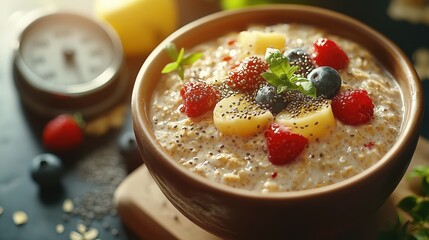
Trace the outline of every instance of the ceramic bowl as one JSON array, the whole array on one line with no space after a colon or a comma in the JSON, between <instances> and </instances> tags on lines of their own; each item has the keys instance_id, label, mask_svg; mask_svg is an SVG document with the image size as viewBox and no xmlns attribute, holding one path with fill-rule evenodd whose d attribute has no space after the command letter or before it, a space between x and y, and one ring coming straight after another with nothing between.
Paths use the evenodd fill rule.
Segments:
<instances>
[{"instance_id":1,"label":"ceramic bowl","mask_svg":"<svg viewBox=\"0 0 429 240\"><path fill-rule=\"evenodd\" d=\"M216 13L195 21L183 27L171 35L154 50L143 64L136 80L132 95L132 111L135 133L141 154L148 169L161 190L176 208L197 225L210 232L225 239L284 239L295 236L291 239L326 239L336 236L350 227L364 220L387 200L403 176L413 155L419 135L419 129L422 113L422 97L420 82L410 62L400 49L389 40L369 27L344 15L320 8L298 5L270 5ZM367 48L397 81L402 92L404 104L404 121L397 141L382 159L365 171L342 182L310 190L267 194L239 190L212 182L187 170L178 164L163 149L154 136L150 115L152 94L161 76L161 69L171 61L163 49L167 43L172 42L179 46L189 49L196 45L234 31L245 30L249 25L256 24L267 25L292 22L312 25L354 41Z\"/></svg>"}]
</instances>

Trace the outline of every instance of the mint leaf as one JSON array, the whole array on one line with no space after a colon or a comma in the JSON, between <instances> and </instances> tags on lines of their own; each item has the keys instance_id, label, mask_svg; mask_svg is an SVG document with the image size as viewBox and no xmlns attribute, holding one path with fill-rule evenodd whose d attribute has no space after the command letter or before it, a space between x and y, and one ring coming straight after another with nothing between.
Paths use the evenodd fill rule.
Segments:
<instances>
[{"instance_id":1,"label":"mint leaf","mask_svg":"<svg viewBox=\"0 0 429 240\"><path fill-rule=\"evenodd\" d=\"M261 75L268 83L274 86L277 86L277 89L282 83L282 79L281 81L280 77L275 74L271 72L263 72Z\"/></svg>"},{"instance_id":2,"label":"mint leaf","mask_svg":"<svg viewBox=\"0 0 429 240\"><path fill-rule=\"evenodd\" d=\"M203 54L201 53L193 53L189 55L184 58L182 62L185 65L191 65L195 62L202 57Z\"/></svg>"},{"instance_id":3,"label":"mint leaf","mask_svg":"<svg viewBox=\"0 0 429 240\"><path fill-rule=\"evenodd\" d=\"M429 175L429 167L427 166L420 165L415 167L414 167L410 173L409 172L409 177L428 177Z\"/></svg>"},{"instance_id":4,"label":"mint leaf","mask_svg":"<svg viewBox=\"0 0 429 240\"><path fill-rule=\"evenodd\" d=\"M429 239L429 200L428 196L429 190L429 166L416 166L409 173L408 177L416 177L421 178L423 192L423 196L419 195L417 196L412 195L404 197L397 205L399 209L403 210L409 220L402 222L400 217L398 214L398 220L395 226L392 227L386 231L381 233L378 238L380 240L396 239L413 240L425 240Z\"/></svg>"},{"instance_id":5,"label":"mint leaf","mask_svg":"<svg viewBox=\"0 0 429 240\"><path fill-rule=\"evenodd\" d=\"M172 63L168 63L162 70L162 73L168 73L173 71L177 69L179 65L177 62L170 62Z\"/></svg>"},{"instance_id":6,"label":"mint leaf","mask_svg":"<svg viewBox=\"0 0 429 240\"><path fill-rule=\"evenodd\" d=\"M314 97L318 96L316 94L316 90L314 86L312 85L311 81L307 81L309 80L305 78L302 78L306 80L304 81L300 80L300 87L299 91L305 94L306 95Z\"/></svg>"},{"instance_id":7,"label":"mint leaf","mask_svg":"<svg viewBox=\"0 0 429 240\"><path fill-rule=\"evenodd\" d=\"M429 196L429 168L428 166L424 166L421 165L417 166L412 170L408 176L412 178L413 177L417 177L421 178L421 187L423 196Z\"/></svg>"},{"instance_id":8,"label":"mint leaf","mask_svg":"<svg viewBox=\"0 0 429 240\"><path fill-rule=\"evenodd\" d=\"M270 69L272 73L276 74L280 77L285 74L288 79L293 73L293 72L289 63L288 59L279 52L281 51L276 51L269 54L267 59L266 59Z\"/></svg>"},{"instance_id":9,"label":"mint leaf","mask_svg":"<svg viewBox=\"0 0 429 240\"><path fill-rule=\"evenodd\" d=\"M178 54L176 62L180 65L182 62L184 55L184 48L181 48L180 52Z\"/></svg>"},{"instance_id":10,"label":"mint leaf","mask_svg":"<svg viewBox=\"0 0 429 240\"><path fill-rule=\"evenodd\" d=\"M189 65L191 65L196 62L199 58L201 58L203 54L201 53L193 53L185 56L185 52L184 48L182 48L178 51L174 43L168 43L165 48L165 50L170 57L173 61L174 62L169 63L162 69L161 73L165 74L168 73L175 71L178 73L179 76L183 81L184 77L184 66Z\"/></svg>"},{"instance_id":11,"label":"mint leaf","mask_svg":"<svg viewBox=\"0 0 429 240\"><path fill-rule=\"evenodd\" d=\"M422 200L420 201L419 201L416 207L411 211L411 215L416 222L427 222L429 219L429 200Z\"/></svg>"},{"instance_id":12,"label":"mint leaf","mask_svg":"<svg viewBox=\"0 0 429 240\"><path fill-rule=\"evenodd\" d=\"M417 240L428 240L429 233L429 229L419 229L417 230L416 231L416 232L411 235Z\"/></svg>"},{"instance_id":13,"label":"mint leaf","mask_svg":"<svg viewBox=\"0 0 429 240\"><path fill-rule=\"evenodd\" d=\"M288 90L295 90L299 91L304 94L309 96L316 97L316 90L312 84L310 80L295 74L299 67L297 66L291 66L287 57L282 54L279 50L273 49L267 49L266 58L269 68L270 72L265 72L260 75L269 83L277 88L277 92L281 93Z\"/></svg>"},{"instance_id":14,"label":"mint leaf","mask_svg":"<svg viewBox=\"0 0 429 240\"><path fill-rule=\"evenodd\" d=\"M428 196L429 194L429 177L423 177L422 180L422 188L423 196Z\"/></svg>"},{"instance_id":15,"label":"mint leaf","mask_svg":"<svg viewBox=\"0 0 429 240\"><path fill-rule=\"evenodd\" d=\"M379 233L378 240L417 240L409 233L408 229L411 224L408 220L404 223L403 224L401 218L398 216L396 223L387 230L383 232Z\"/></svg>"},{"instance_id":16,"label":"mint leaf","mask_svg":"<svg viewBox=\"0 0 429 240\"><path fill-rule=\"evenodd\" d=\"M175 44L173 43L168 43L166 47L165 48L166 51L172 60L173 60L177 59L178 55L178 52Z\"/></svg>"},{"instance_id":17,"label":"mint leaf","mask_svg":"<svg viewBox=\"0 0 429 240\"><path fill-rule=\"evenodd\" d=\"M417 206L418 202L418 198L415 196L409 196L404 198L398 203L398 207L404 211L408 213L409 213Z\"/></svg>"}]
</instances>

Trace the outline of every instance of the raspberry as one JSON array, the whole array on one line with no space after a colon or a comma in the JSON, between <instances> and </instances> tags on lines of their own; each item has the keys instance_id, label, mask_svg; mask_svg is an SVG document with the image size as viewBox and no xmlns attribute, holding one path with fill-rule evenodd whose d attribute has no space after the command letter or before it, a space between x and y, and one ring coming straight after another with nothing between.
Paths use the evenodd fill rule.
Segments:
<instances>
[{"instance_id":1,"label":"raspberry","mask_svg":"<svg viewBox=\"0 0 429 240\"><path fill-rule=\"evenodd\" d=\"M183 102L183 106L180 111L184 112L188 117L197 117L208 111L213 109L217 102L218 98L218 91L212 86L200 81L194 81L192 82L186 82L181 89L180 92Z\"/></svg>"},{"instance_id":2,"label":"raspberry","mask_svg":"<svg viewBox=\"0 0 429 240\"><path fill-rule=\"evenodd\" d=\"M349 62L349 59L345 52L333 41L329 39L325 38L320 38L313 43L314 48L314 52L312 55L314 62L319 66L329 66L337 70L340 70L346 68Z\"/></svg>"},{"instance_id":3,"label":"raspberry","mask_svg":"<svg viewBox=\"0 0 429 240\"><path fill-rule=\"evenodd\" d=\"M246 92L250 92L258 89L259 85L265 81L261 74L262 73L268 70L268 64L257 56L252 56L245 59L236 67L229 73L228 80L228 84L232 87L240 91Z\"/></svg>"},{"instance_id":4,"label":"raspberry","mask_svg":"<svg viewBox=\"0 0 429 240\"><path fill-rule=\"evenodd\" d=\"M332 103L331 104L334 116L344 123L350 125L358 125L367 123L373 118L374 105L366 90L353 90L340 93L332 99Z\"/></svg>"},{"instance_id":5,"label":"raspberry","mask_svg":"<svg viewBox=\"0 0 429 240\"><path fill-rule=\"evenodd\" d=\"M308 143L308 139L301 135L292 132L287 128L276 123L271 123L264 133L267 144L269 161L275 165L283 165L295 161L297 157L304 149Z\"/></svg>"}]
</instances>

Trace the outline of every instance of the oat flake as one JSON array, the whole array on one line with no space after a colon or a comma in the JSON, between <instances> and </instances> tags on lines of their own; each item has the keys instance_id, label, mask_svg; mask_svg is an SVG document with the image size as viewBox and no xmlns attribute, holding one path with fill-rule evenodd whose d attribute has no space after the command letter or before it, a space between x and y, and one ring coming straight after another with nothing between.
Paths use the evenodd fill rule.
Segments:
<instances>
[{"instance_id":1,"label":"oat flake","mask_svg":"<svg viewBox=\"0 0 429 240\"><path fill-rule=\"evenodd\" d=\"M63 211L67 213L71 213L73 211L74 207L73 201L69 199L66 199L63 204Z\"/></svg>"},{"instance_id":2,"label":"oat flake","mask_svg":"<svg viewBox=\"0 0 429 240\"><path fill-rule=\"evenodd\" d=\"M83 240L83 236L79 233L75 231L71 231L69 236L70 238L70 240Z\"/></svg>"},{"instance_id":3,"label":"oat flake","mask_svg":"<svg viewBox=\"0 0 429 240\"><path fill-rule=\"evenodd\" d=\"M85 233L83 234L84 238L84 239L89 240L93 240L98 237L99 232L98 231L96 228L93 228L91 229Z\"/></svg>"},{"instance_id":4,"label":"oat flake","mask_svg":"<svg viewBox=\"0 0 429 240\"><path fill-rule=\"evenodd\" d=\"M94 240L98 237L99 233L97 229L96 228L92 228L87 231L87 227L86 226L82 224L78 224L77 227L77 231L72 231L69 236L70 238L70 240Z\"/></svg>"},{"instance_id":5,"label":"oat flake","mask_svg":"<svg viewBox=\"0 0 429 240\"><path fill-rule=\"evenodd\" d=\"M86 231L86 226L82 224L78 224L77 226L77 230L79 233L84 234Z\"/></svg>"},{"instance_id":6,"label":"oat flake","mask_svg":"<svg viewBox=\"0 0 429 240\"><path fill-rule=\"evenodd\" d=\"M17 211L15 212L14 212L13 216L13 220L14 222L17 226L22 225L26 223L27 223L28 219L28 217L26 213L22 211Z\"/></svg>"},{"instance_id":7,"label":"oat flake","mask_svg":"<svg viewBox=\"0 0 429 240\"><path fill-rule=\"evenodd\" d=\"M1 206L0 209L0 216L3 214L4 210Z\"/></svg>"},{"instance_id":8,"label":"oat flake","mask_svg":"<svg viewBox=\"0 0 429 240\"><path fill-rule=\"evenodd\" d=\"M58 234L62 234L64 231L64 225L60 224L57 224L56 227L56 231Z\"/></svg>"}]
</instances>

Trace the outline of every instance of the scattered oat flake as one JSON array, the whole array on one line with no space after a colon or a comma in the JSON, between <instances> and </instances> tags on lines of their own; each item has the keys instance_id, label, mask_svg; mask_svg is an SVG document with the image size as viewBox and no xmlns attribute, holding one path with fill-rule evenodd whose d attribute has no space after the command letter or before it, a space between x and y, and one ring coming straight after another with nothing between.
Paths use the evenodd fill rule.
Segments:
<instances>
[{"instance_id":1,"label":"scattered oat flake","mask_svg":"<svg viewBox=\"0 0 429 240\"><path fill-rule=\"evenodd\" d=\"M63 211L67 213L71 213L73 211L74 207L73 201L70 199L66 199L63 203Z\"/></svg>"},{"instance_id":2,"label":"scattered oat flake","mask_svg":"<svg viewBox=\"0 0 429 240\"><path fill-rule=\"evenodd\" d=\"M85 233L83 235L85 240L93 240L97 238L99 233L97 229L95 228L93 228L91 229Z\"/></svg>"},{"instance_id":3,"label":"scattered oat flake","mask_svg":"<svg viewBox=\"0 0 429 240\"><path fill-rule=\"evenodd\" d=\"M56 227L56 231L58 234L62 234L64 231L64 225L60 224L57 224Z\"/></svg>"},{"instance_id":4,"label":"scattered oat flake","mask_svg":"<svg viewBox=\"0 0 429 240\"><path fill-rule=\"evenodd\" d=\"M77 227L77 231L82 234L84 234L85 233L87 229L85 225L83 224L78 224Z\"/></svg>"},{"instance_id":5,"label":"scattered oat flake","mask_svg":"<svg viewBox=\"0 0 429 240\"><path fill-rule=\"evenodd\" d=\"M88 230L86 225L79 223L76 227L76 231L72 231L69 236L70 238L70 240L96 240L99 234L99 232L96 228L92 228Z\"/></svg>"},{"instance_id":6,"label":"scattered oat flake","mask_svg":"<svg viewBox=\"0 0 429 240\"><path fill-rule=\"evenodd\" d=\"M0 207L0 217L2 215L4 211L3 207Z\"/></svg>"},{"instance_id":7,"label":"scattered oat flake","mask_svg":"<svg viewBox=\"0 0 429 240\"><path fill-rule=\"evenodd\" d=\"M84 240L83 236L79 233L75 231L71 231L69 236L70 238L70 240Z\"/></svg>"},{"instance_id":8,"label":"scattered oat flake","mask_svg":"<svg viewBox=\"0 0 429 240\"><path fill-rule=\"evenodd\" d=\"M13 213L13 220L15 224L19 226L19 225L23 225L23 224L27 223L28 219L28 217L26 213L22 211L17 211Z\"/></svg>"}]
</instances>

